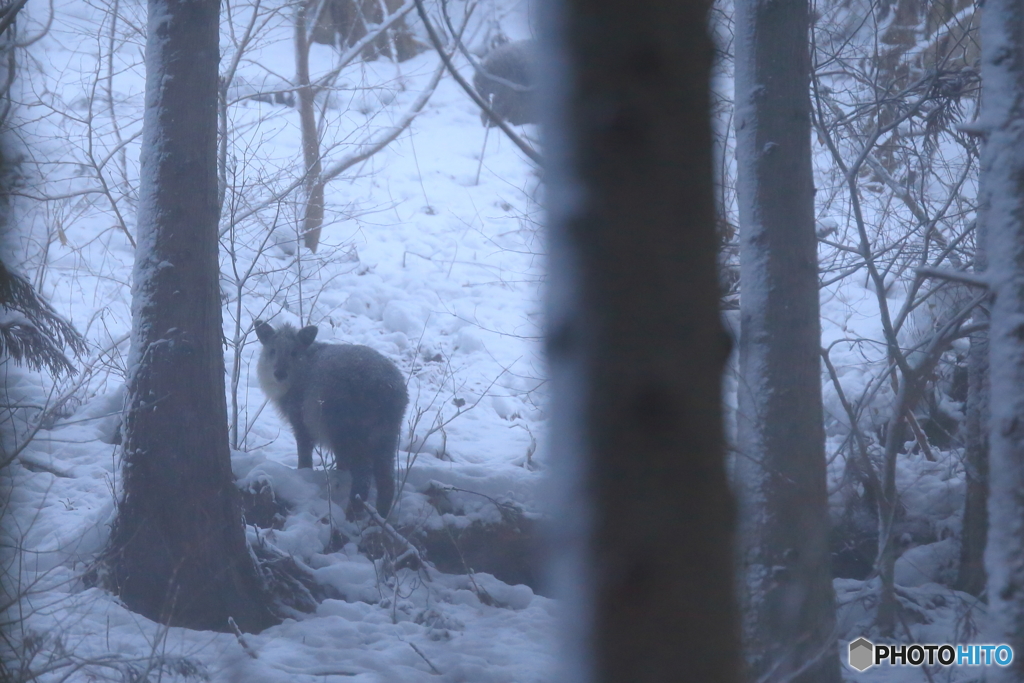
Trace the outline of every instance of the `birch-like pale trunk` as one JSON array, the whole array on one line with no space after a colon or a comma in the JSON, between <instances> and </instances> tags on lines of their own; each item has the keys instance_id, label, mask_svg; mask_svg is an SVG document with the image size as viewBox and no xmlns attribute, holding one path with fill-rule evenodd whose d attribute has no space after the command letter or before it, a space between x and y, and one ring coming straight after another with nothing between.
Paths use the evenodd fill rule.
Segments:
<instances>
[{"instance_id":1,"label":"birch-like pale trunk","mask_svg":"<svg viewBox=\"0 0 1024 683\"><path fill-rule=\"evenodd\" d=\"M988 281L994 295L990 325L990 396L989 531L985 562L988 578L989 619L988 642L1010 644L1016 654L1010 667L991 667L986 671L987 681L1024 681L1024 4L1017 0L988 0L984 8L981 31L982 53L983 110L979 123L988 135L981 156L981 209L985 216L987 232Z\"/></svg>"},{"instance_id":2,"label":"birch-like pale trunk","mask_svg":"<svg viewBox=\"0 0 1024 683\"><path fill-rule=\"evenodd\" d=\"M317 127L314 97L315 93L310 81L309 60L310 48L307 31L307 13L311 5L307 0L302 0L297 6L294 30L295 56L296 62L297 105L299 114L304 167L305 204L301 228L304 245L314 253L318 248L325 210L325 186L321 177L322 167L319 135Z\"/></svg>"},{"instance_id":3,"label":"birch-like pale trunk","mask_svg":"<svg viewBox=\"0 0 1024 683\"><path fill-rule=\"evenodd\" d=\"M735 93L740 230L741 308L737 475L740 500L740 586L747 681L839 682L839 673L828 541L828 521L821 384L817 249L811 157L809 8L807 0L737 0L735 32Z\"/></svg>"}]
</instances>

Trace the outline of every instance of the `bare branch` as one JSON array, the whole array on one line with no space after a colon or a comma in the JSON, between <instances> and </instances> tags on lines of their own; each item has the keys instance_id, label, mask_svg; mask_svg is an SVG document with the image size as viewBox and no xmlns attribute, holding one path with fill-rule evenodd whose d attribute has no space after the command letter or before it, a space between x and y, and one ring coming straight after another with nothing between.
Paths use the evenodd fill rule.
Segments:
<instances>
[{"instance_id":1,"label":"bare branch","mask_svg":"<svg viewBox=\"0 0 1024 683\"><path fill-rule=\"evenodd\" d=\"M426 28L431 41L446 66L456 81L482 110L487 114L520 150L540 167L545 165L543 157L519 136L514 131L509 125L494 113L469 82L464 79L454 66L448 53L444 48L439 36L429 17L423 4L423 0L415 0L418 12Z\"/></svg>"},{"instance_id":2,"label":"bare branch","mask_svg":"<svg viewBox=\"0 0 1024 683\"><path fill-rule=\"evenodd\" d=\"M957 271L949 269L927 266L923 266L916 269L916 273L923 278L928 277L937 278L951 282L956 282L970 286L981 287L987 289L991 288L991 280L984 274L975 274L965 271Z\"/></svg>"}]
</instances>

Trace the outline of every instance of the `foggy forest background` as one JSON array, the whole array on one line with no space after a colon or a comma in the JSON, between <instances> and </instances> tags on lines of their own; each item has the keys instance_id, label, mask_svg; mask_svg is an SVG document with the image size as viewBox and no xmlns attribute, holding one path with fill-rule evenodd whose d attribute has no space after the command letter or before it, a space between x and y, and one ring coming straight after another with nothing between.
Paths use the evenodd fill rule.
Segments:
<instances>
[{"instance_id":1,"label":"foggy forest background","mask_svg":"<svg viewBox=\"0 0 1024 683\"><path fill-rule=\"evenodd\" d=\"M167 0L11 1L0 4L3 204L0 339L5 388L0 427L3 509L2 676L10 680L322 680L333 675L370 681L666 680L666 676L725 681L978 680L974 667L850 667L847 643L1007 643L1024 654L1019 433L1024 373L1018 283L1024 262L1020 201L1024 10L1009 1L945 0L652 3L639 9L569 1L556 8L512 0L256 0L192 3ZM258 388L256 320L318 326L318 342L367 344L398 366L411 397L399 437L391 513L347 509L349 479L319 450L312 470L298 470L291 428ZM1021 681L1024 659L984 675Z\"/></svg>"}]
</instances>

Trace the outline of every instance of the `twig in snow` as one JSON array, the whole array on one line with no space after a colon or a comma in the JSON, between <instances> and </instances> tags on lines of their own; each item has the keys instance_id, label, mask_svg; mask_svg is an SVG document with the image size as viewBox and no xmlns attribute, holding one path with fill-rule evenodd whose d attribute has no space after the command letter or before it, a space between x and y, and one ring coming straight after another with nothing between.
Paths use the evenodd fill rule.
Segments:
<instances>
[{"instance_id":1,"label":"twig in snow","mask_svg":"<svg viewBox=\"0 0 1024 683\"><path fill-rule=\"evenodd\" d=\"M396 568L404 559L413 559L423 571L426 576L427 580L431 580L427 562L420 554L419 550L390 524L374 509L365 503L360 497L356 496L353 502L367 513L372 521L378 525L389 537L407 549L395 561Z\"/></svg>"},{"instance_id":2,"label":"twig in snow","mask_svg":"<svg viewBox=\"0 0 1024 683\"><path fill-rule=\"evenodd\" d=\"M906 413L907 422L910 427L921 450L927 460L932 462L936 461L936 457L932 451L926 435L917 418L911 410Z\"/></svg>"},{"instance_id":3,"label":"twig in snow","mask_svg":"<svg viewBox=\"0 0 1024 683\"><path fill-rule=\"evenodd\" d=\"M415 644L407 641L411 648L427 663L431 670L434 675L441 675L441 673Z\"/></svg>"},{"instance_id":4,"label":"twig in snow","mask_svg":"<svg viewBox=\"0 0 1024 683\"><path fill-rule=\"evenodd\" d=\"M228 622L234 633L239 643L245 652L254 660L258 658L258 655L256 651L250 647L233 618L229 616L228 618Z\"/></svg>"}]
</instances>

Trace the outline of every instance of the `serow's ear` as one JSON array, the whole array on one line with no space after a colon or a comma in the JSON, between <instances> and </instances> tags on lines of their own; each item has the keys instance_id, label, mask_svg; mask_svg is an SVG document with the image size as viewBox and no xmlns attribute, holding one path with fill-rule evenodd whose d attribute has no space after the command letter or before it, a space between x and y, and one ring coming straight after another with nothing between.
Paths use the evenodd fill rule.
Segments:
<instances>
[{"instance_id":1,"label":"serow's ear","mask_svg":"<svg viewBox=\"0 0 1024 683\"><path fill-rule=\"evenodd\" d=\"M299 330L296 335L296 338L300 345L307 347L312 344L316 337L319 329L315 326L308 326Z\"/></svg>"},{"instance_id":2,"label":"serow's ear","mask_svg":"<svg viewBox=\"0 0 1024 683\"><path fill-rule=\"evenodd\" d=\"M274 336L276 332L274 328L269 324L260 320L256 320L254 323L255 330L258 338L263 345L267 344Z\"/></svg>"}]
</instances>

